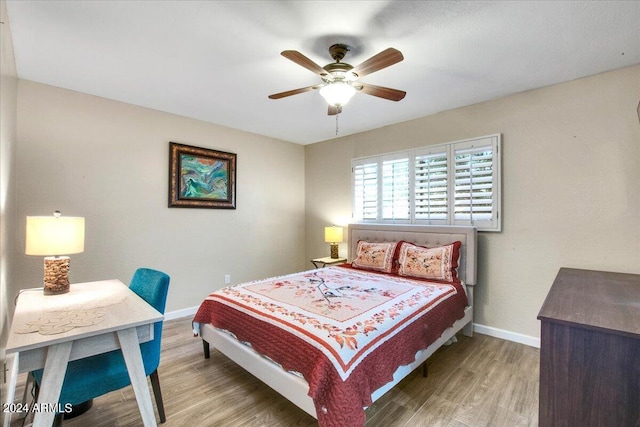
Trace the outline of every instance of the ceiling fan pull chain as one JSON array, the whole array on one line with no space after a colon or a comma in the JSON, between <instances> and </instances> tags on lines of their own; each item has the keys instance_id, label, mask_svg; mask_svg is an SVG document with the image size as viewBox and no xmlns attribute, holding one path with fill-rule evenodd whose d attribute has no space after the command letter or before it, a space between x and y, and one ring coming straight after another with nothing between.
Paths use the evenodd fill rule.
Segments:
<instances>
[{"instance_id":1,"label":"ceiling fan pull chain","mask_svg":"<svg viewBox=\"0 0 640 427\"><path fill-rule=\"evenodd\" d=\"M339 114L337 114L335 115L336 119L336 136L337 136L339 131L338 122L338 118Z\"/></svg>"}]
</instances>

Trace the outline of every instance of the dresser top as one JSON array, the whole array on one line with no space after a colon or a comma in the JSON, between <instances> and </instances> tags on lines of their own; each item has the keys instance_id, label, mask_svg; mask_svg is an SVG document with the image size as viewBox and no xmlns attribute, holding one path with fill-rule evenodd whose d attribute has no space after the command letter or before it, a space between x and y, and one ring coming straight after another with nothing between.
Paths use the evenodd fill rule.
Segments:
<instances>
[{"instance_id":1,"label":"dresser top","mask_svg":"<svg viewBox=\"0 0 640 427\"><path fill-rule=\"evenodd\" d=\"M561 268L550 290L538 315L538 319L553 322L569 324L583 327L587 329L604 330L624 335L640 337L640 275L575 269Z\"/></svg>"}]
</instances>

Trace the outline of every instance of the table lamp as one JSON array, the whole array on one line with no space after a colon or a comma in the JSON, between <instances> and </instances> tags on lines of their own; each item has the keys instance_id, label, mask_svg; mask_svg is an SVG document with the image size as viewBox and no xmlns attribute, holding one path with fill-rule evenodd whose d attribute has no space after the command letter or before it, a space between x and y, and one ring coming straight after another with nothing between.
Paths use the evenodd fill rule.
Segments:
<instances>
[{"instance_id":1,"label":"table lamp","mask_svg":"<svg viewBox=\"0 0 640 427\"><path fill-rule=\"evenodd\" d=\"M62 217L60 211L55 211L53 216L46 217L36 216L26 216L26 245L25 254L44 256L44 293L49 295L67 293L70 289L70 283L68 277L70 262L69 256L60 256L84 252L84 217Z\"/></svg>"},{"instance_id":2,"label":"table lamp","mask_svg":"<svg viewBox=\"0 0 640 427\"><path fill-rule=\"evenodd\" d=\"M325 227L325 242L330 243L331 253L331 258L335 259L339 257L338 252L338 243L343 242L343 228L336 226L331 226L329 227Z\"/></svg>"}]
</instances>

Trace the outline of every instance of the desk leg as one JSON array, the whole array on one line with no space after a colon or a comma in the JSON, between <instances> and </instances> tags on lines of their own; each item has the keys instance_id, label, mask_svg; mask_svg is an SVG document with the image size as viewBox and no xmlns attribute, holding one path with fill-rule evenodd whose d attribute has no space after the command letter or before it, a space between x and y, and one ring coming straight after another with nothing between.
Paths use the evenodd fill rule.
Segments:
<instances>
[{"instance_id":1,"label":"desk leg","mask_svg":"<svg viewBox=\"0 0 640 427\"><path fill-rule=\"evenodd\" d=\"M48 349L43 374L38 401L40 403L46 403L57 404L59 399L73 342L70 341L50 346ZM52 425L56 412L46 411L48 412L35 412L33 427L49 427Z\"/></svg>"},{"instance_id":2,"label":"desk leg","mask_svg":"<svg viewBox=\"0 0 640 427\"><path fill-rule=\"evenodd\" d=\"M128 328L130 329L121 330L117 332L118 337L130 379L143 421L144 427L156 427L157 425L143 365L136 328Z\"/></svg>"}]
</instances>

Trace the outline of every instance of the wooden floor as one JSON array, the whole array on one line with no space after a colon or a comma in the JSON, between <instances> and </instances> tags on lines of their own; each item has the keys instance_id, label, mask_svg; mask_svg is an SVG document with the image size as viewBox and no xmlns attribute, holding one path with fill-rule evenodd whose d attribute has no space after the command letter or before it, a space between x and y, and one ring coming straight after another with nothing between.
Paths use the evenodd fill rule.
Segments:
<instances>
[{"instance_id":1,"label":"wooden floor","mask_svg":"<svg viewBox=\"0 0 640 427\"><path fill-rule=\"evenodd\" d=\"M436 426L462 427L483 426L537 426L538 406L539 349L478 334L472 338L458 336L459 342L438 350L428 361L429 376L423 379L420 369L416 370L367 410L367 427ZM201 339L192 337L190 317L165 322L162 345L162 355L159 373L167 420L164 427L203 426L227 427L236 426L317 426L316 420L292 404L220 353L212 349L210 360L203 359ZM93 408L81 416L63 423L69 427L138 426L142 424L131 386L93 400ZM14 421L10 427L18 427L21 421ZM24 385L24 375L18 384ZM22 396L22 390L17 390L17 396Z\"/></svg>"}]
</instances>

